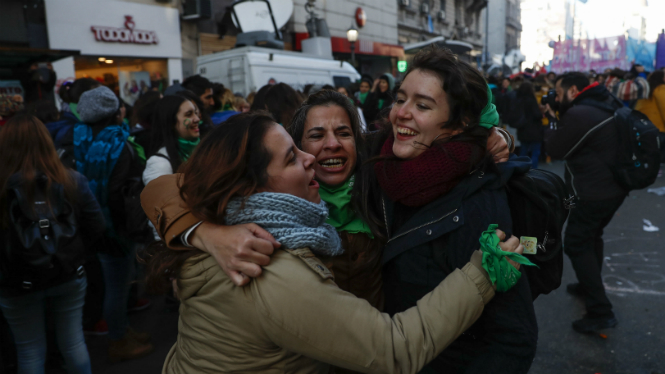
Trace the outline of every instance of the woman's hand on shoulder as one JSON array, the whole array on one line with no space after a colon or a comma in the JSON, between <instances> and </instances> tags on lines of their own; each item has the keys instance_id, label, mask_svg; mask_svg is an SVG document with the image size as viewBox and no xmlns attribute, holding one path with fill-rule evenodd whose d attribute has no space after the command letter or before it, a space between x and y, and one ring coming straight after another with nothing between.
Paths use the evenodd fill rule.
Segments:
<instances>
[{"instance_id":1,"label":"woman's hand on shoulder","mask_svg":"<svg viewBox=\"0 0 665 374\"><path fill-rule=\"evenodd\" d=\"M247 285L251 279L260 276L262 272L262 266L267 266L270 262L270 256L276 248L280 248L280 244L276 241L272 235L256 224L247 224L232 226L222 226L204 222L195 229L189 242L195 247L213 256L218 264L237 286Z\"/></svg>"},{"instance_id":2,"label":"woman's hand on shoulder","mask_svg":"<svg viewBox=\"0 0 665 374\"><path fill-rule=\"evenodd\" d=\"M487 151L493 156L495 163L505 162L509 159L510 151L510 147L506 139L499 129L495 127L490 131L490 134L487 140Z\"/></svg>"}]
</instances>

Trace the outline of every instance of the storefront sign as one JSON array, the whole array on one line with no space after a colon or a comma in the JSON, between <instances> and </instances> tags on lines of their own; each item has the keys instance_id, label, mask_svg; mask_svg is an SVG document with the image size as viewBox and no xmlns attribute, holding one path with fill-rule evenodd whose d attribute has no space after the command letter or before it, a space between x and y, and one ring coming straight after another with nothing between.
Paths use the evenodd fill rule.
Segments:
<instances>
[{"instance_id":1,"label":"storefront sign","mask_svg":"<svg viewBox=\"0 0 665 374\"><path fill-rule=\"evenodd\" d=\"M356 23L359 29L365 26L367 18L365 11L360 7L359 6L356 10L355 17Z\"/></svg>"},{"instance_id":2,"label":"storefront sign","mask_svg":"<svg viewBox=\"0 0 665 374\"><path fill-rule=\"evenodd\" d=\"M104 57L110 59L115 56L142 58L182 58L179 11L177 7L158 5L151 5L127 1L91 0L49 0L45 2L49 47L53 49L78 50L82 56Z\"/></svg>"},{"instance_id":3,"label":"storefront sign","mask_svg":"<svg viewBox=\"0 0 665 374\"><path fill-rule=\"evenodd\" d=\"M99 41L141 44L158 44L158 39L155 31L135 30L135 23L132 16L128 15L125 15L125 19L124 28L120 28L97 26L92 26L91 29L95 36L95 40Z\"/></svg>"}]
</instances>

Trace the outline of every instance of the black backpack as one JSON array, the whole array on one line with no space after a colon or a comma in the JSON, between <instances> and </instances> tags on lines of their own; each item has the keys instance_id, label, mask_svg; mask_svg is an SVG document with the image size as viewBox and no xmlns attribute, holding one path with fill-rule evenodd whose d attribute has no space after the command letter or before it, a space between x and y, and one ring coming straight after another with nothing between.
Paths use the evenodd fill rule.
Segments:
<instances>
[{"instance_id":1,"label":"black backpack","mask_svg":"<svg viewBox=\"0 0 665 374\"><path fill-rule=\"evenodd\" d=\"M592 128L585 135L563 158L566 159L581 147L589 134L609 123L614 123L617 134L618 143L614 164L609 166L616 182L627 191L646 188L655 182L660 166L661 157L659 131L646 115L638 111L623 106L623 104L615 98L622 106L614 111L613 115ZM595 102L589 102L588 105L594 106ZM608 108L597 106L603 110Z\"/></svg>"},{"instance_id":2,"label":"black backpack","mask_svg":"<svg viewBox=\"0 0 665 374\"><path fill-rule=\"evenodd\" d=\"M615 111L614 116L619 142L616 154L616 164L612 169L616 182L626 190L644 189L654 183L658 174L661 159L659 131L646 115L638 111L623 107Z\"/></svg>"},{"instance_id":3,"label":"black backpack","mask_svg":"<svg viewBox=\"0 0 665 374\"><path fill-rule=\"evenodd\" d=\"M145 187L140 177L126 179L121 189L121 193L123 197L124 209L124 224L122 227L122 231L128 238L137 243L146 244L153 242L154 238L153 232L149 224L148 218L141 205L140 195ZM126 143L132 157L132 162L138 162L136 151L131 143Z\"/></svg>"},{"instance_id":4,"label":"black backpack","mask_svg":"<svg viewBox=\"0 0 665 374\"><path fill-rule=\"evenodd\" d=\"M573 197L569 195L564 182L558 175L544 170L532 169L525 173L512 176L506 185L506 189L513 226L513 235L519 238L523 236L538 238L537 251L536 255L524 254L528 259L539 267L524 267L529 280L532 296L534 300L541 294L547 294L560 287L563 270L563 253L562 232L564 224L573 205Z\"/></svg>"},{"instance_id":5,"label":"black backpack","mask_svg":"<svg viewBox=\"0 0 665 374\"><path fill-rule=\"evenodd\" d=\"M0 252L0 285L17 291L28 292L48 288L59 280L67 280L77 275L82 277L85 258L84 246L79 234L77 220L73 206L66 199L63 186L59 184L53 184L47 189L47 178L43 175L38 176L33 198L28 197L19 174L14 174L9 180L6 188L10 227L6 229L2 235L5 239Z\"/></svg>"}]
</instances>

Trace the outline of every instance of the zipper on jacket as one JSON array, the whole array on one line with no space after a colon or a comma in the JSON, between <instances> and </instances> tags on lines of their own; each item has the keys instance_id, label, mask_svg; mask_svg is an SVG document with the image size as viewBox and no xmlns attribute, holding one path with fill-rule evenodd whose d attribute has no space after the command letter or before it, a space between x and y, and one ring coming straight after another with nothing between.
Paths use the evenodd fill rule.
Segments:
<instances>
[{"instance_id":1,"label":"zipper on jacket","mask_svg":"<svg viewBox=\"0 0 665 374\"><path fill-rule=\"evenodd\" d=\"M386 226L386 232L388 236L389 238L390 236L390 229L388 225L387 214L387 213L385 205L385 200L382 196L381 198L382 206L383 210L384 222Z\"/></svg>"},{"instance_id":2,"label":"zipper on jacket","mask_svg":"<svg viewBox=\"0 0 665 374\"><path fill-rule=\"evenodd\" d=\"M565 161L577 148L577 147L581 145L583 141L587 138L587 136L600 127L607 123L615 117L613 116L609 118L608 118L592 128L579 140L563 158Z\"/></svg>"},{"instance_id":3,"label":"zipper on jacket","mask_svg":"<svg viewBox=\"0 0 665 374\"><path fill-rule=\"evenodd\" d=\"M575 197L579 197L578 196L576 189L574 185L574 176L569 167L567 161L563 163L564 164L571 177L571 184Z\"/></svg>"},{"instance_id":4,"label":"zipper on jacket","mask_svg":"<svg viewBox=\"0 0 665 374\"><path fill-rule=\"evenodd\" d=\"M438 222L442 220L448 216L456 212L459 209L454 209L454 210L437 219L424 224L410 230L394 237L390 239L389 239L387 243L391 242L393 240L408 234L414 231L422 228L431 224L437 223Z\"/></svg>"}]
</instances>

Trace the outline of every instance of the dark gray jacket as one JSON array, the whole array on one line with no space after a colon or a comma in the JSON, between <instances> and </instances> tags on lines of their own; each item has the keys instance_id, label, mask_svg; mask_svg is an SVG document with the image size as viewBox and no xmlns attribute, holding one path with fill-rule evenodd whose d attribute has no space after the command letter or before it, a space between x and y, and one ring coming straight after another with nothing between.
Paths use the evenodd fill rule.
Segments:
<instances>
[{"instance_id":1,"label":"dark gray jacket","mask_svg":"<svg viewBox=\"0 0 665 374\"><path fill-rule=\"evenodd\" d=\"M615 156L619 139L613 119L600 126L604 121L613 117L614 111L622 106L621 102L617 99L603 86L595 86L585 90L572 102L573 106L565 112L558 124L557 129L546 142L546 148L549 155L556 159L562 159L566 161L566 170L565 177L568 188L578 198L582 200L603 200L615 198L628 193L616 183L611 169L615 163Z\"/></svg>"}]
</instances>

